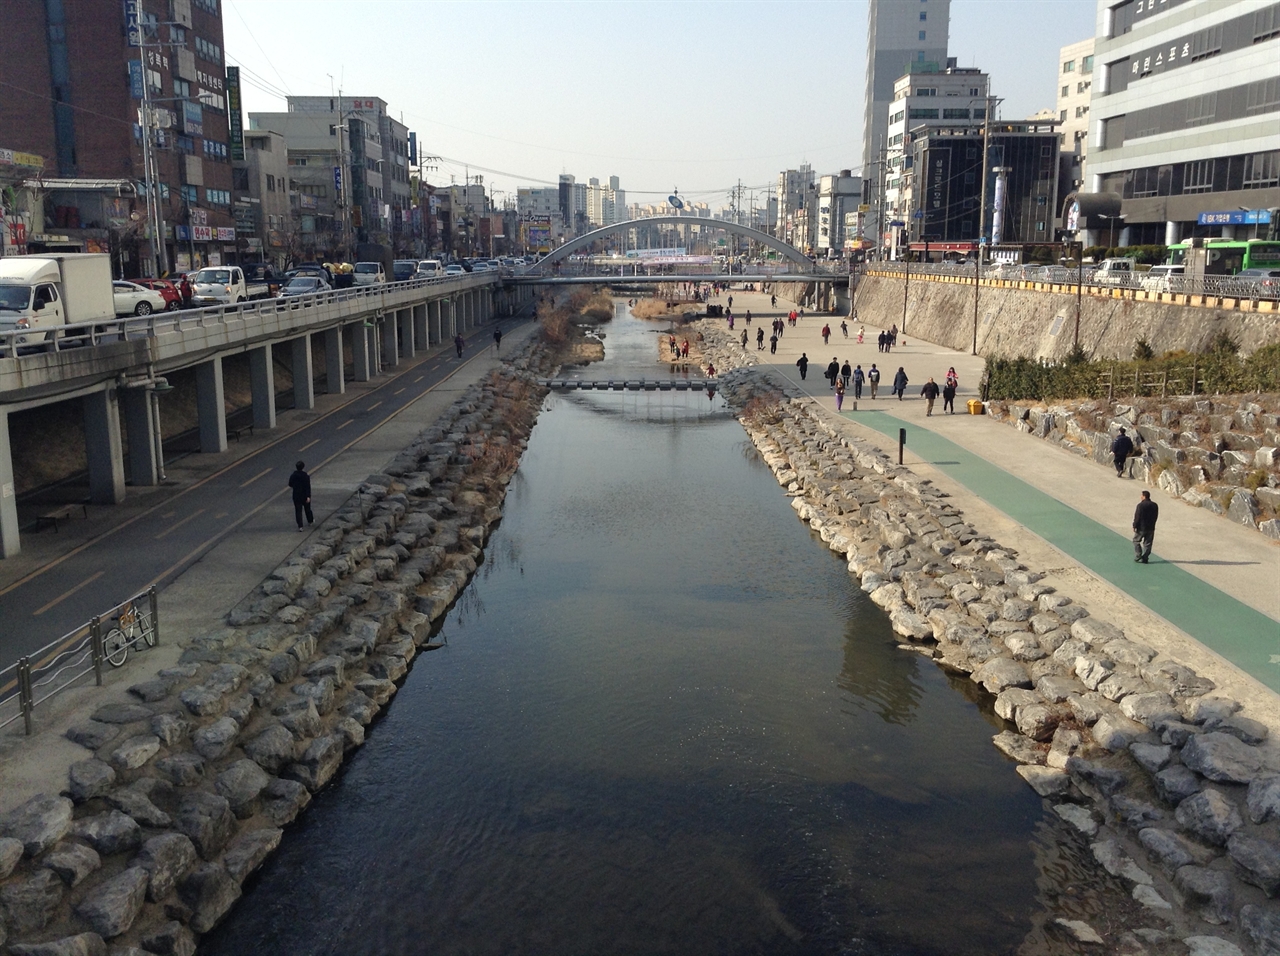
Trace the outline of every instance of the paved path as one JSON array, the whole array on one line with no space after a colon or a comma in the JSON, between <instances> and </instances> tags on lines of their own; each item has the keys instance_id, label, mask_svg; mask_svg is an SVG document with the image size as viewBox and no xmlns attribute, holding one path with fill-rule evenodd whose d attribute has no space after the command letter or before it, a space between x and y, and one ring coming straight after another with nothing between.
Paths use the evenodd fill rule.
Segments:
<instances>
[{"instance_id":1,"label":"paved path","mask_svg":"<svg viewBox=\"0 0 1280 956\"><path fill-rule=\"evenodd\" d=\"M888 355L878 352L875 340L880 329L902 320L900 315L884 316L880 325L863 313L864 323L850 323L850 338L841 336L838 317L807 317L784 332L777 354L752 353L834 412L834 400L822 372L833 356L868 369L873 361L884 371L880 396L873 404L866 395L853 411L852 395L846 396L844 419L871 431L881 446L895 447L899 427L908 429L906 464L926 466L935 477L955 483L1045 540L1065 555L1183 631L1272 690L1280 690L1280 549L1261 535L1152 489L1162 511L1151 565L1134 565L1129 537L1133 511L1143 485L1115 478L1107 468L984 416L942 415L940 399L929 419L919 390L930 375L940 383L950 365L956 368L961 384L956 406L977 395L983 360L899 333L901 345ZM760 317L767 323L793 306L781 300L773 310L765 296L734 291L734 316L752 310L751 342ZM910 379L905 402L886 396L891 378L901 365ZM811 361L808 378L802 382L794 363L803 351ZM825 321L835 333L825 345L819 332ZM856 345L857 331L865 323L867 331L863 346Z\"/></svg>"}]
</instances>

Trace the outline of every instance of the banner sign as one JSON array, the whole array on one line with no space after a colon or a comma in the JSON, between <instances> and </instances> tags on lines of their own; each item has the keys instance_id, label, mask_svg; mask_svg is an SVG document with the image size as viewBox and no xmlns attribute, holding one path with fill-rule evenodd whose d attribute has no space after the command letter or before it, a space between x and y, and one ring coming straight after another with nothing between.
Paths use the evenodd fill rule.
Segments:
<instances>
[{"instance_id":1,"label":"banner sign","mask_svg":"<svg viewBox=\"0 0 1280 956\"><path fill-rule=\"evenodd\" d=\"M1271 214L1269 210L1236 210L1232 211L1202 212L1198 216L1197 225L1242 225L1269 224L1271 220Z\"/></svg>"},{"instance_id":2,"label":"banner sign","mask_svg":"<svg viewBox=\"0 0 1280 956\"><path fill-rule=\"evenodd\" d=\"M142 0L123 0L123 6L127 44L131 47L141 47L143 40L139 16L139 10Z\"/></svg>"},{"instance_id":3,"label":"banner sign","mask_svg":"<svg viewBox=\"0 0 1280 956\"><path fill-rule=\"evenodd\" d=\"M645 249L626 250L625 255L628 258L651 259L661 257L683 257L686 253L686 247L671 247L667 248Z\"/></svg>"},{"instance_id":4,"label":"banner sign","mask_svg":"<svg viewBox=\"0 0 1280 956\"><path fill-rule=\"evenodd\" d=\"M239 67L229 65L226 69L226 91L230 140L231 160L236 161L243 161L245 157L244 152L242 111Z\"/></svg>"}]
</instances>

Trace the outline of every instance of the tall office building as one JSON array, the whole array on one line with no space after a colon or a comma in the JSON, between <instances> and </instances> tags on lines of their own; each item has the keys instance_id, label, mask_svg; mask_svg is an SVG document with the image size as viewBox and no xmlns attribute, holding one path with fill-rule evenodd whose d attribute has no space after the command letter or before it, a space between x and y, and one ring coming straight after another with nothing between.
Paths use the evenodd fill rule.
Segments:
<instances>
[{"instance_id":1,"label":"tall office building","mask_svg":"<svg viewBox=\"0 0 1280 956\"><path fill-rule=\"evenodd\" d=\"M896 81L905 74L922 69L944 70L947 66L950 0L869 0L868 42L865 89L862 167L860 171L864 183L872 183L878 180L872 173L872 164L877 161L888 119Z\"/></svg>"}]
</instances>

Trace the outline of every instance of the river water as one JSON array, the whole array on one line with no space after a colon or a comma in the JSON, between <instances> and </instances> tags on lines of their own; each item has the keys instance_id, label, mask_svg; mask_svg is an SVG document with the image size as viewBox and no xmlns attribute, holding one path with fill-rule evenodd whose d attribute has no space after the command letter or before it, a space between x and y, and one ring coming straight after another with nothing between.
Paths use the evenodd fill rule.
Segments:
<instances>
[{"instance_id":1,"label":"river water","mask_svg":"<svg viewBox=\"0 0 1280 956\"><path fill-rule=\"evenodd\" d=\"M1037 911L1035 848L1043 806L989 742L999 721L977 704L974 686L897 647L885 614L865 597L840 561L807 530L718 397L697 393L569 393L548 398L478 575L443 622L444 649L419 658L396 698L332 787L319 794L225 922L201 947L208 954L701 954L722 953L996 954L1015 952ZM607 361L582 373L602 379L653 354L653 327L624 316L607 327Z\"/></svg>"}]
</instances>

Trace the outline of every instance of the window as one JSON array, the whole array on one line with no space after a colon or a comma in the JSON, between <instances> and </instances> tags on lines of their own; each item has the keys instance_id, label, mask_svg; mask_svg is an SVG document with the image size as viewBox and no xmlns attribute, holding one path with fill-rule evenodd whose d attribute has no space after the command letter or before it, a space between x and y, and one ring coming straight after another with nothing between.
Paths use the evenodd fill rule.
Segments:
<instances>
[{"instance_id":1,"label":"window","mask_svg":"<svg viewBox=\"0 0 1280 956\"><path fill-rule=\"evenodd\" d=\"M977 175L973 172L968 172L964 174L964 183L967 185L972 185L975 181Z\"/></svg>"},{"instance_id":2,"label":"window","mask_svg":"<svg viewBox=\"0 0 1280 956\"><path fill-rule=\"evenodd\" d=\"M919 41L926 41L926 30L919 30L918 37Z\"/></svg>"},{"instance_id":3,"label":"window","mask_svg":"<svg viewBox=\"0 0 1280 956\"><path fill-rule=\"evenodd\" d=\"M198 188L193 185L182 185L180 188L180 194L182 201L189 205L195 205L198 201Z\"/></svg>"},{"instance_id":4,"label":"window","mask_svg":"<svg viewBox=\"0 0 1280 956\"><path fill-rule=\"evenodd\" d=\"M1075 61L1073 60L1063 61L1062 68L1062 72L1063 74L1075 72Z\"/></svg>"},{"instance_id":5,"label":"window","mask_svg":"<svg viewBox=\"0 0 1280 956\"><path fill-rule=\"evenodd\" d=\"M1035 228L1036 232L1044 232L1046 224L1043 220L1041 221L1037 221Z\"/></svg>"},{"instance_id":6,"label":"window","mask_svg":"<svg viewBox=\"0 0 1280 956\"><path fill-rule=\"evenodd\" d=\"M980 95L980 88L969 88L969 95L975 97Z\"/></svg>"},{"instance_id":7,"label":"window","mask_svg":"<svg viewBox=\"0 0 1280 956\"><path fill-rule=\"evenodd\" d=\"M266 174L266 191L271 192L275 192L275 178L273 174Z\"/></svg>"},{"instance_id":8,"label":"window","mask_svg":"<svg viewBox=\"0 0 1280 956\"><path fill-rule=\"evenodd\" d=\"M927 12L921 11L919 15L919 20L923 22L927 20Z\"/></svg>"},{"instance_id":9,"label":"window","mask_svg":"<svg viewBox=\"0 0 1280 956\"><path fill-rule=\"evenodd\" d=\"M1259 42L1280 35L1280 7L1273 5L1264 9L1256 11L1254 15L1253 42Z\"/></svg>"},{"instance_id":10,"label":"window","mask_svg":"<svg viewBox=\"0 0 1280 956\"><path fill-rule=\"evenodd\" d=\"M1184 163L1182 193L1198 193L1212 191L1213 171L1214 163L1212 159Z\"/></svg>"},{"instance_id":11,"label":"window","mask_svg":"<svg viewBox=\"0 0 1280 956\"><path fill-rule=\"evenodd\" d=\"M328 193L326 184L297 184L297 191L301 194L321 198L327 197Z\"/></svg>"},{"instance_id":12,"label":"window","mask_svg":"<svg viewBox=\"0 0 1280 956\"><path fill-rule=\"evenodd\" d=\"M1193 62L1207 58L1217 54L1221 51L1222 46L1223 28L1222 23L1200 31L1192 37L1191 46L1191 58Z\"/></svg>"},{"instance_id":13,"label":"window","mask_svg":"<svg viewBox=\"0 0 1280 956\"><path fill-rule=\"evenodd\" d=\"M970 114L968 109L951 108L953 109L943 109L943 119L961 119L968 120Z\"/></svg>"},{"instance_id":14,"label":"window","mask_svg":"<svg viewBox=\"0 0 1280 956\"><path fill-rule=\"evenodd\" d=\"M937 88L918 88L914 91L916 96L937 96Z\"/></svg>"},{"instance_id":15,"label":"window","mask_svg":"<svg viewBox=\"0 0 1280 956\"><path fill-rule=\"evenodd\" d=\"M194 39L195 52L204 59L216 63L221 63L222 59L222 55L220 47L198 36Z\"/></svg>"},{"instance_id":16,"label":"window","mask_svg":"<svg viewBox=\"0 0 1280 956\"><path fill-rule=\"evenodd\" d=\"M890 118L889 122L891 125L900 122L904 119L905 115L905 111L899 111Z\"/></svg>"},{"instance_id":17,"label":"window","mask_svg":"<svg viewBox=\"0 0 1280 956\"><path fill-rule=\"evenodd\" d=\"M966 149L966 159L973 160L977 158L977 151L976 147L971 147Z\"/></svg>"},{"instance_id":18,"label":"window","mask_svg":"<svg viewBox=\"0 0 1280 956\"><path fill-rule=\"evenodd\" d=\"M1186 102L1186 126L1191 127L1212 123L1215 118L1217 107L1217 91L1191 97Z\"/></svg>"},{"instance_id":19,"label":"window","mask_svg":"<svg viewBox=\"0 0 1280 956\"><path fill-rule=\"evenodd\" d=\"M1066 98L1070 94L1070 89L1069 85L1063 85L1061 88L1060 95L1062 98Z\"/></svg>"},{"instance_id":20,"label":"window","mask_svg":"<svg viewBox=\"0 0 1280 956\"><path fill-rule=\"evenodd\" d=\"M1082 58L1080 72L1083 74L1091 74L1093 70L1094 57L1093 55L1089 55Z\"/></svg>"},{"instance_id":21,"label":"window","mask_svg":"<svg viewBox=\"0 0 1280 956\"><path fill-rule=\"evenodd\" d=\"M175 145L179 153L187 155L191 155L195 153L194 139L188 135L178 134L175 138Z\"/></svg>"},{"instance_id":22,"label":"window","mask_svg":"<svg viewBox=\"0 0 1280 956\"><path fill-rule=\"evenodd\" d=\"M909 110L909 119L939 119L939 109L913 108Z\"/></svg>"},{"instance_id":23,"label":"window","mask_svg":"<svg viewBox=\"0 0 1280 956\"><path fill-rule=\"evenodd\" d=\"M1075 109L1075 117L1080 118L1088 114L1089 110L1089 106L1077 106Z\"/></svg>"},{"instance_id":24,"label":"window","mask_svg":"<svg viewBox=\"0 0 1280 956\"><path fill-rule=\"evenodd\" d=\"M190 84L187 80L173 79L174 91L175 97L186 98L190 98L191 94Z\"/></svg>"},{"instance_id":25,"label":"window","mask_svg":"<svg viewBox=\"0 0 1280 956\"><path fill-rule=\"evenodd\" d=\"M1091 81L1083 81L1077 83L1077 94L1083 93L1091 88Z\"/></svg>"},{"instance_id":26,"label":"window","mask_svg":"<svg viewBox=\"0 0 1280 956\"><path fill-rule=\"evenodd\" d=\"M1280 185L1280 150L1264 153L1250 154L1245 157L1244 170L1243 188L1247 189L1270 188Z\"/></svg>"},{"instance_id":27,"label":"window","mask_svg":"<svg viewBox=\"0 0 1280 956\"><path fill-rule=\"evenodd\" d=\"M186 30L181 26L170 24L170 41L176 44L185 45L186 41Z\"/></svg>"},{"instance_id":28,"label":"window","mask_svg":"<svg viewBox=\"0 0 1280 956\"><path fill-rule=\"evenodd\" d=\"M245 193L250 191L248 168L241 168L233 168L232 173L232 189L240 192Z\"/></svg>"},{"instance_id":29,"label":"window","mask_svg":"<svg viewBox=\"0 0 1280 956\"><path fill-rule=\"evenodd\" d=\"M1047 204L1047 197L1043 196L1037 196L1036 199L1036 205L1043 206Z\"/></svg>"},{"instance_id":30,"label":"window","mask_svg":"<svg viewBox=\"0 0 1280 956\"><path fill-rule=\"evenodd\" d=\"M206 200L213 205L230 205L231 199L230 192L225 190L206 188Z\"/></svg>"},{"instance_id":31,"label":"window","mask_svg":"<svg viewBox=\"0 0 1280 956\"><path fill-rule=\"evenodd\" d=\"M1046 145L1042 145L1040 151L1040 157L1045 158L1052 156L1052 147Z\"/></svg>"},{"instance_id":32,"label":"window","mask_svg":"<svg viewBox=\"0 0 1280 956\"><path fill-rule=\"evenodd\" d=\"M1280 77L1272 77L1267 79L1256 81L1247 87L1246 96L1246 113L1269 112L1280 102Z\"/></svg>"},{"instance_id":33,"label":"window","mask_svg":"<svg viewBox=\"0 0 1280 956\"><path fill-rule=\"evenodd\" d=\"M1065 122L1068 115L1068 110L1064 109L1060 111L1060 122Z\"/></svg>"},{"instance_id":34,"label":"window","mask_svg":"<svg viewBox=\"0 0 1280 956\"><path fill-rule=\"evenodd\" d=\"M289 157L287 161L287 165L294 166L308 166L308 161L307 157Z\"/></svg>"}]
</instances>

